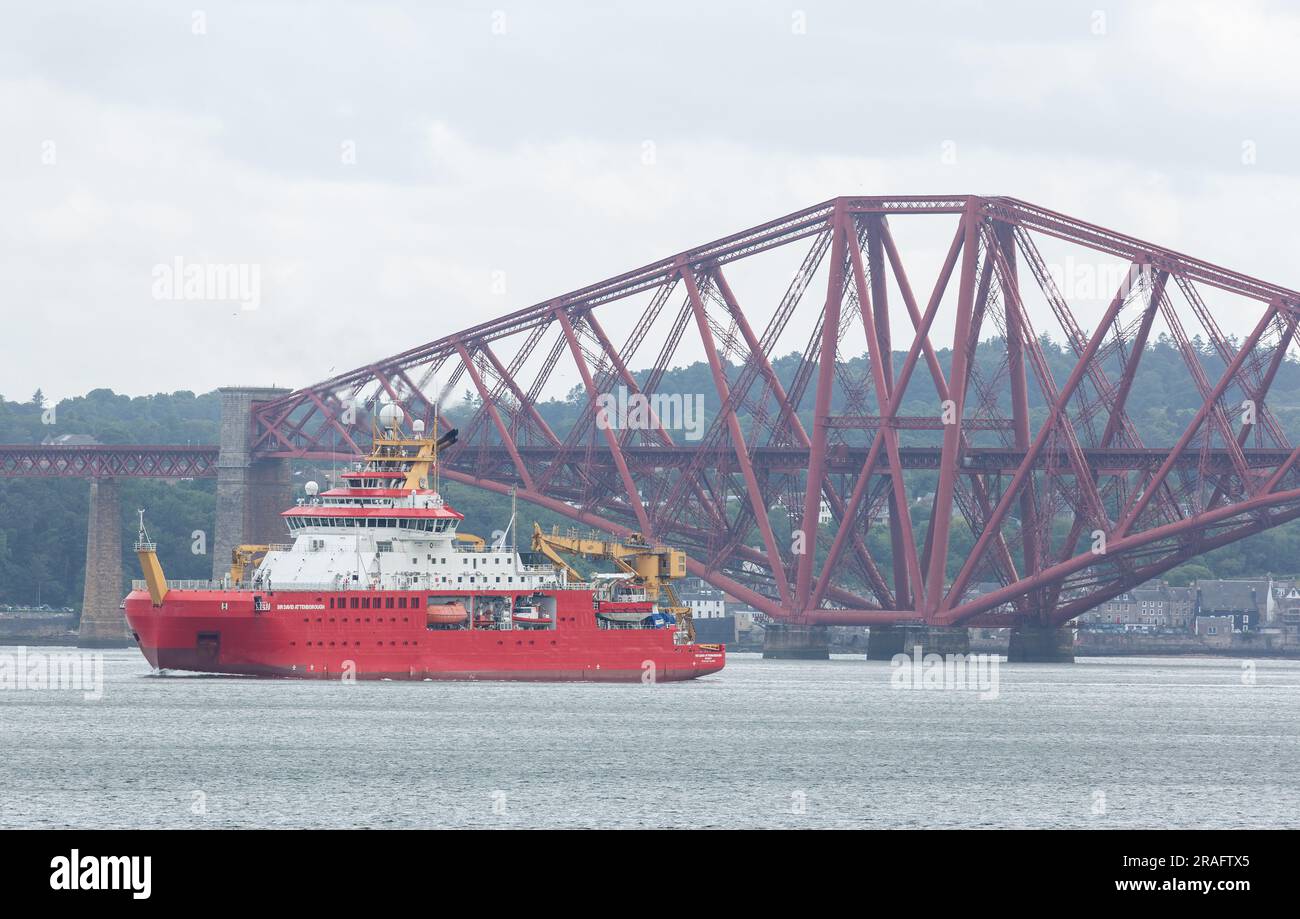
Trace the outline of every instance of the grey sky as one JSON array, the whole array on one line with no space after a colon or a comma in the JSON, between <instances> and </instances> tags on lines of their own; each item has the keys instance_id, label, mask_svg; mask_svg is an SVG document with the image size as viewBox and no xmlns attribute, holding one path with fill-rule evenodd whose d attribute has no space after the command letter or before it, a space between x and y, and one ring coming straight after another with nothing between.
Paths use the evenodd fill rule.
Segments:
<instances>
[{"instance_id":1,"label":"grey sky","mask_svg":"<svg viewBox=\"0 0 1300 919\"><path fill-rule=\"evenodd\" d=\"M1296 288L1299 232L1289 210L1299 193L1300 11L1277 3L716 3L380 4L196 3L5 3L0 43L0 290L6 319L0 393L22 399L37 387L61 397L102 385L133 394L238 383L300 385L839 193L966 193L1011 194ZM155 299L152 271L175 260L255 263L261 270L260 306Z\"/></svg>"}]
</instances>

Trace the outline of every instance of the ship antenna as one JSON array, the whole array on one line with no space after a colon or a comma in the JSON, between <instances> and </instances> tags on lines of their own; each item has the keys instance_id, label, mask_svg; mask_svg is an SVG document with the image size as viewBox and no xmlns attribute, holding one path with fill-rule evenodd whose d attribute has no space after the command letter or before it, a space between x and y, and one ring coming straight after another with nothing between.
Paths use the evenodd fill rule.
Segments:
<instances>
[{"instance_id":1,"label":"ship antenna","mask_svg":"<svg viewBox=\"0 0 1300 919\"><path fill-rule=\"evenodd\" d=\"M433 442L433 489L435 493L440 495L439 481L438 442L440 438L439 417L439 402L434 402L434 411L433 428L431 435Z\"/></svg>"},{"instance_id":2,"label":"ship antenna","mask_svg":"<svg viewBox=\"0 0 1300 919\"><path fill-rule=\"evenodd\" d=\"M139 527L136 548L137 551L144 549L152 549L153 545L150 543L144 522L144 517L145 509L138 509Z\"/></svg>"},{"instance_id":3,"label":"ship antenna","mask_svg":"<svg viewBox=\"0 0 1300 919\"><path fill-rule=\"evenodd\" d=\"M510 547L513 552L516 548L516 532L517 510L517 488L512 485L510 489L510 493L512 504L512 511L508 530L511 540Z\"/></svg>"}]
</instances>

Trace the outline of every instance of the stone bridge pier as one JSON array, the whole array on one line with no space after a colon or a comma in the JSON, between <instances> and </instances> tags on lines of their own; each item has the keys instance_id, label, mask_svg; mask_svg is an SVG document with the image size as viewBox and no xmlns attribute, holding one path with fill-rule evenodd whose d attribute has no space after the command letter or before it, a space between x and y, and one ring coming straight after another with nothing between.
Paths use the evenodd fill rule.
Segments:
<instances>
[{"instance_id":1,"label":"stone bridge pier","mask_svg":"<svg viewBox=\"0 0 1300 919\"><path fill-rule=\"evenodd\" d=\"M289 390L273 388L227 387L219 390L221 397L221 428L217 468L216 527L214 537L210 542L213 578L219 580L229 572L233 547L243 544L267 544L287 541L287 530L279 514L292 503L292 482L289 461L284 459L253 459L250 453L251 417L255 405L285 395Z\"/></svg>"},{"instance_id":2,"label":"stone bridge pier","mask_svg":"<svg viewBox=\"0 0 1300 919\"><path fill-rule=\"evenodd\" d=\"M122 545L123 519L118 484L114 478L91 479L90 487L83 602L78 634L78 646L88 648L119 647L131 645L131 639L121 605L126 593L124 589Z\"/></svg>"},{"instance_id":3,"label":"stone bridge pier","mask_svg":"<svg viewBox=\"0 0 1300 919\"><path fill-rule=\"evenodd\" d=\"M1055 627L1035 622L1028 622L1011 629L1007 660L1012 663L1071 663L1075 661L1074 644L1074 629L1069 627Z\"/></svg>"},{"instance_id":4,"label":"stone bridge pier","mask_svg":"<svg viewBox=\"0 0 1300 919\"><path fill-rule=\"evenodd\" d=\"M942 655L968 654L970 650L969 643L969 630L965 627L949 627L931 626L920 623L906 623L897 625L873 625L869 628L867 659L874 661L891 661L898 653L910 656L936 653Z\"/></svg>"}]
</instances>

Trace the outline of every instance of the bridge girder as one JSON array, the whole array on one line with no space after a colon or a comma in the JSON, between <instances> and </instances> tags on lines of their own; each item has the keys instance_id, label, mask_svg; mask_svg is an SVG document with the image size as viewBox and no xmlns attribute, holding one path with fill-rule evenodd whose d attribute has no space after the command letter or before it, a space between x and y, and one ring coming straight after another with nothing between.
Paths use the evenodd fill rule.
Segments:
<instances>
[{"instance_id":1,"label":"bridge girder","mask_svg":"<svg viewBox=\"0 0 1300 919\"><path fill-rule=\"evenodd\" d=\"M254 457L329 458L362 452L374 399L393 400L428 424L459 388L473 395L455 422L461 439L443 458L445 475L456 481L521 497L618 535L636 529L689 548L693 572L778 618L828 622L920 620L936 625L1035 623L1053 626L1208 549L1300 516L1298 457L1268 405L1268 394L1293 345L1300 293L1008 197L926 196L836 198L430 342L257 406L250 442ZM1135 379L1158 339L1183 362L1169 389L1192 398L1171 409L1165 436L1127 410ZM1118 282L1088 309L1043 246L1099 269L1119 267ZM674 365L704 360L709 381L693 394L673 383ZM688 397L706 401L708 422L692 440L678 423ZM579 384L559 414L542 399L562 382ZM906 245L902 227L920 222L931 235L925 245ZM1246 317L1240 341L1221 330L1222 316ZM623 408L644 397L641 424L624 424ZM1001 345L992 359L976 345L990 339ZM929 255L926 287L912 286Z\"/></svg>"}]
</instances>

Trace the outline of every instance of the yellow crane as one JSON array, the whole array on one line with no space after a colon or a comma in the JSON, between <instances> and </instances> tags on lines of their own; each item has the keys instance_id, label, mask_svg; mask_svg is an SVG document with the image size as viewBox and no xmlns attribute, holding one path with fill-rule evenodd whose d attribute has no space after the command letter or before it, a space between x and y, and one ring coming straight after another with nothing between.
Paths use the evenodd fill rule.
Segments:
<instances>
[{"instance_id":1,"label":"yellow crane","mask_svg":"<svg viewBox=\"0 0 1300 919\"><path fill-rule=\"evenodd\" d=\"M563 570L572 581L586 579L564 559L564 555L611 561L622 572L630 575L632 581L643 588L648 599L676 618L693 642L695 636L690 608L680 602L671 582L686 577L686 556L683 550L649 543L641 534L634 533L624 542L607 541L595 534L581 536L574 533L562 534L554 526L549 534L545 532L534 522L532 549L542 553Z\"/></svg>"},{"instance_id":2,"label":"yellow crane","mask_svg":"<svg viewBox=\"0 0 1300 919\"><path fill-rule=\"evenodd\" d=\"M232 584L237 585L242 583L246 569L255 568L270 549L270 545L254 544L236 545L232 550L231 557L230 578Z\"/></svg>"}]
</instances>

